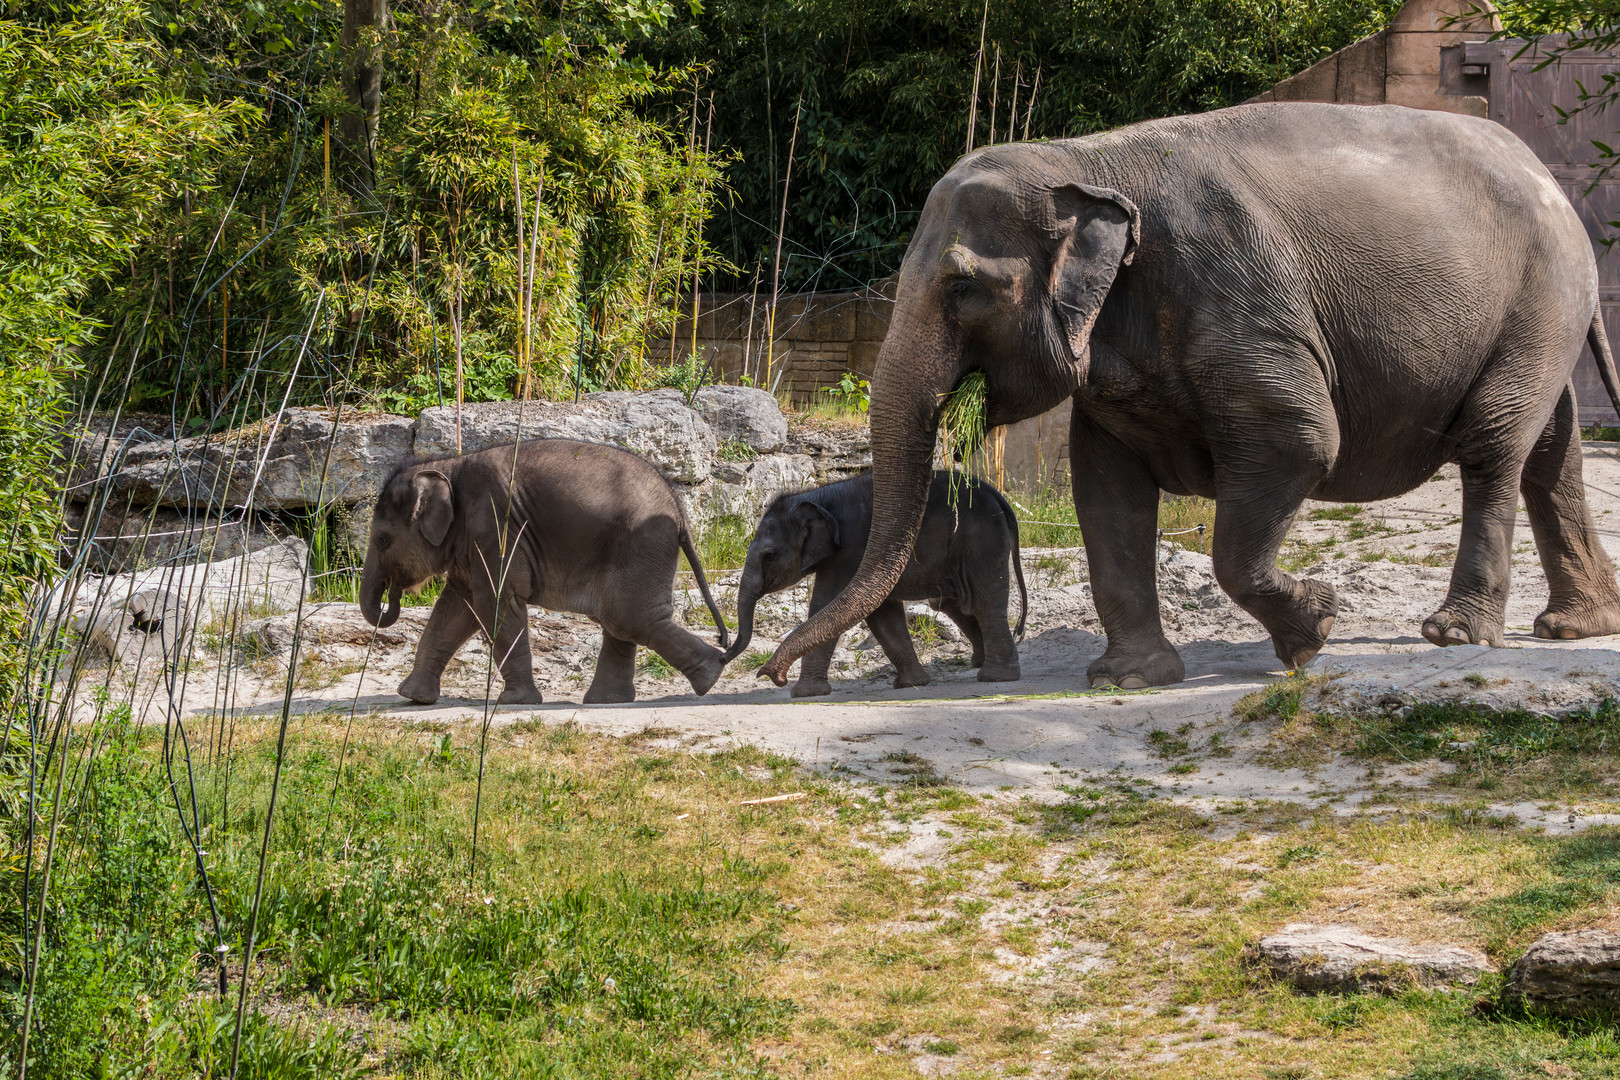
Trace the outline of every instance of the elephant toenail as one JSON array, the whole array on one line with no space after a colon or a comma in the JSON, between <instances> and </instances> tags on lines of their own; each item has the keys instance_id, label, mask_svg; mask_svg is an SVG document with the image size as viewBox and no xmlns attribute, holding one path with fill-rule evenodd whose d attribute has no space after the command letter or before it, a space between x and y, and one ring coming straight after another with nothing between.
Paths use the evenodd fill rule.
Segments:
<instances>
[{"instance_id":1,"label":"elephant toenail","mask_svg":"<svg viewBox=\"0 0 1620 1080\"><path fill-rule=\"evenodd\" d=\"M1572 628L1566 628L1559 632L1559 638L1566 640L1575 640L1579 635L1576 629Z\"/></svg>"},{"instance_id":2,"label":"elephant toenail","mask_svg":"<svg viewBox=\"0 0 1620 1080\"><path fill-rule=\"evenodd\" d=\"M1148 684L1146 680L1138 676L1132 675L1120 680L1119 685L1121 689L1131 690L1147 688Z\"/></svg>"},{"instance_id":3,"label":"elephant toenail","mask_svg":"<svg viewBox=\"0 0 1620 1080\"><path fill-rule=\"evenodd\" d=\"M1466 644L1470 642L1470 637L1466 631L1457 627L1453 627L1446 630L1444 635L1447 640L1454 643Z\"/></svg>"},{"instance_id":4,"label":"elephant toenail","mask_svg":"<svg viewBox=\"0 0 1620 1080\"><path fill-rule=\"evenodd\" d=\"M1090 687L1094 690L1098 690L1112 688L1116 687L1115 682L1110 678L1106 676L1095 676L1090 681Z\"/></svg>"}]
</instances>

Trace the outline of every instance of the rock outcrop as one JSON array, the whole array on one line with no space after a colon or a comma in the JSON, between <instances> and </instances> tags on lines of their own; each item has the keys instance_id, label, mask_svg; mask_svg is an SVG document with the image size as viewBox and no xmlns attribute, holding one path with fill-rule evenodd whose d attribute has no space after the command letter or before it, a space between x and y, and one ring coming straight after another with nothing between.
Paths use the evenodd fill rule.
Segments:
<instances>
[{"instance_id":1,"label":"rock outcrop","mask_svg":"<svg viewBox=\"0 0 1620 1080\"><path fill-rule=\"evenodd\" d=\"M65 553L74 552L85 534L89 568L114 574L156 565L214 560L264 549L292 531L305 532L310 512L320 511L330 528L329 559L363 558L374 495L391 470L407 459L453 455L458 449L458 415L454 407L434 407L416 418L329 409L296 409L233 431L174 438L160 417L94 418L65 443L63 482L71 497ZM843 479L871 466L869 441L864 426L802 425L792 430L771 394L744 386L709 386L689 398L676 390L593 393L576 402L506 402L465 404L459 414L459 446L468 453L522 438L563 437L620 446L647 458L676 486L696 527L718 517L736 517L750 528L773 494Z\"/></svg>"},{"instance_id":2,"label":"rock outcrop","mask_svg":"<svg viewBox=\"0 0 1620 1080\"><path fill-rule=\"evenodd\" d=\"M1458 946L1413 944L1396 939L1376 938L1349 926L1291 924L1278 933L1261 939L1253 950L1253 958L1279 980L1303 992L1394 992L1413 986L1438 987L1473 984L1495 970L1482 952Z\"/></svg>"},{"instance_id":3,"label":"rock outcrop","mask_svg":"<svg viewBox=\"0 0 1620 1080\"><path fill-rule=\"evenodd\" d=\"M1533 943L1512 969L1504 992L1506 997L1534 1011L1565 1017L1597 1017L1611 1021L1620 1017L1620 932L1595 929L1545 934Z\"/></svg>"}]
</instances>

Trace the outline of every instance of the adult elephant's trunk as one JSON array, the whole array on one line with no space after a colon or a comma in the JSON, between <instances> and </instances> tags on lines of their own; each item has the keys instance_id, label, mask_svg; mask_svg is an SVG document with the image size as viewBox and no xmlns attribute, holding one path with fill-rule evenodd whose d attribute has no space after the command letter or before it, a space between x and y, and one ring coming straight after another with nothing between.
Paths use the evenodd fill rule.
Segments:
<instances>
[{"instance_id":1,"label":"adult elephant's trunk","mask_svg":"<svg viewBox=\"0 0 1620 1080\"><path fill-rule=\"evenodd\" d=\"M759 597L757 588L750 587L746 579L739 588L737 599L737 638L723 656L724 663L729 663L744 652L751 641L754 623L755 610Z\"/></svg>"},{"instance_id":2,"label":"adult elephant's trunk","mask_svg":"<svg viewBox=\"0 0 1620 1080\"><path fill-rule=\"evenodd\" d=\"M401 589L396 585L390 592L390 603L385 613L382 609L382 597L389 584L368 560L362 575L359 593L359 604L363 616L370 625L385 628L392 625L400 615Z\"/></svg>"},{"instance_id":3,"label":"adult elephant's trunk","mask_svg":"<svg viewBox=\"0 0 1620 1080\"><path fill-rule=\"evenodd\" d=\"M788 668L797 658L834 639L871 613L893 590L907 564L926 505L931 480L938 421L944 398L961 376L959 357L937 329L918 330L915 320L900 321L898 310L895 324L885 340L875 375L870 415L873 467L874 510L870 537L857 573L843 591L808 621L792 631L761 672L779 685L785 685Z\"/></svg>"}]
</instances>

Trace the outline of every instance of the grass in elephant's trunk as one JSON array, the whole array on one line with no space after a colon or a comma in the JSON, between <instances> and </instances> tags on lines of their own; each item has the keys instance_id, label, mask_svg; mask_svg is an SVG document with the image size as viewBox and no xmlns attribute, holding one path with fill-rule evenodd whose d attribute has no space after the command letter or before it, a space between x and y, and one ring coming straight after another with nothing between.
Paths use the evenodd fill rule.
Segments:
<instances>
[{"instance_id":1,"label":"grass in elephant's trunk","mask_svg":"<svg viewBox=\"0 0 1620 1080\"><path fill-rule=\"evenodd\" d=\"M947 466L954 462L961 462L965 469L972 469L973 459L984 444L989 431L987 420L988 409L987 380L983 372L974 371L964 375L945 397L939 423L939 437Z\"/></svg>"}]
</instances>

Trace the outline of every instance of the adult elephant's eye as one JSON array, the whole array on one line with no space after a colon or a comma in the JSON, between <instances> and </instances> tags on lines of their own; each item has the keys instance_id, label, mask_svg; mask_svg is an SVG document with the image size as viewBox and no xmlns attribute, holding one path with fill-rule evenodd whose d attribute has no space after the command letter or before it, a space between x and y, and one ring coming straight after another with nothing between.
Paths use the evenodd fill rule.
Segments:
<instances>
[{"instance_id":1,"label":"adult elephant's eye","mask_svg":"<svg viewBox=\"0 0 1620 1080\"><path fill-rule=\"evenodd\" d=\"M952 277L947 286L948 293L954 298L964 298L978 292L981 287L972 279L965 276Z\"/></svg>"}]
</instances>

